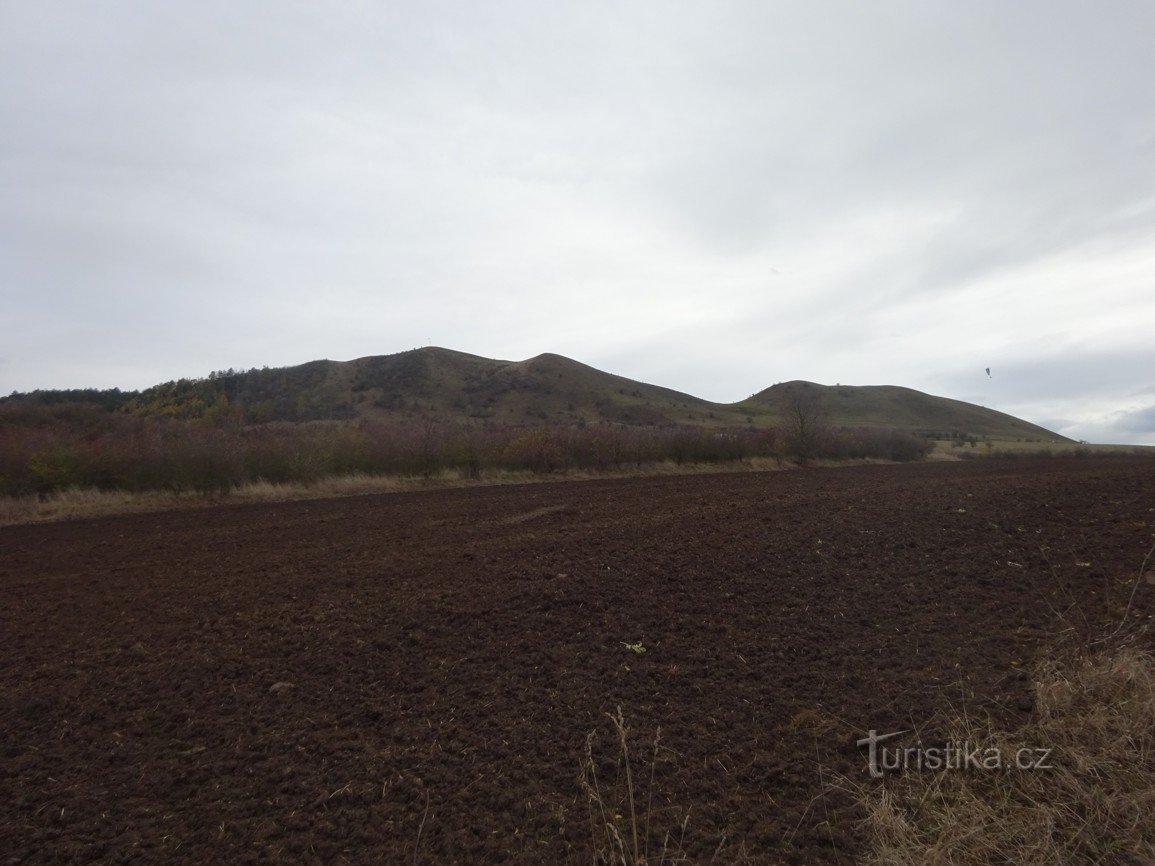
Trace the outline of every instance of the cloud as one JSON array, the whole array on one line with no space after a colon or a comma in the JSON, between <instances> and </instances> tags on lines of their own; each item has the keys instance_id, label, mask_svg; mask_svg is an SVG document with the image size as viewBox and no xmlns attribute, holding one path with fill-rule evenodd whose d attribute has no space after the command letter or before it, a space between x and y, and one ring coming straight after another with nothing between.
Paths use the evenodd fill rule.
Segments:
<instances>
[{"instance_id":1,"label":"cloud","mask_svg":"<svg viewBox=\"0 0 1155 866\"><path fill-rule=\"evenodd\" d=\"M1144 408L1120 413L1113 421L1111 426L1115 429L1130 437L1136 437L1134 441L1139 441L1139 437L1148 444L1155 444L1155 403Z\"/></svg>"},{"instance_id":2,"label":"cloud","mask_svg":"<svg viewBox=\"0 0 1155 866\"><path fill-rule=\"evenodd\" d=\"M1155 228L1155 97L1150 42L1155 6L1049 3L886 6L744 2L672 6L660 2L356 4L278 3L275 10L220 2L171 7L133 2L16 2L0 9L0 278L6 293L0 320L7 336L0 390L96 385L132 387L215 369L380 354L432 343L510 359L549 350L712 399L734 401L782 379L901 384L1073 424L1139 409L1127 396L1151 384L1147 324L1155 319L1149 237Z\"/></svg>"},{"instance_id":3,"label":"cloud","mask_svg":"<svg viewBox=\"0 0 1155 866\"><path fill-rule=\"evenodd\" d=\"M1155 401L1140 408L1117 411L1111 411L1076 422L1069 422L1056 428L1059 432L1071 437L1093 442L1145 445L1155 446Z\"/></svg>"}]
</instances>

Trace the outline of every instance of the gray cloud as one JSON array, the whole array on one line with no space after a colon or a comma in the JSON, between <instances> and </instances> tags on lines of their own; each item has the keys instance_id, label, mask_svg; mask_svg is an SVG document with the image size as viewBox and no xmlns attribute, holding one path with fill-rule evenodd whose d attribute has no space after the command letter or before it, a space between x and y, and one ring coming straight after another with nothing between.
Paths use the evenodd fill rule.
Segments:
<instances>
[{"instance_id":1,"label":"gray cloud","mask_svg":"<svg viewBox=\"0 0 1155 866\"><path fill-rule=\"evenodd\" d=\"M1111 426L1123 433L1150 440L1155 432L1155 403L1142 409L1122 413Z\"/></svg>"},{"instance_id":2,"label":"gray cloud","mask_svg":"<svg viewBox=\"0 0 1155 866\"><path fill-rule=\"evenodd\" d=\"M100 4L19 0L0 7L0 280L4 290L0 390L93 385L132 387L213 369L377 354L433 343L510 359L549 350L714 399L734 401L783 378L905 384L1064 424L1075 435L1150 436L1133 394L1150 385L1155 213L1155 67L1149 48L1155 8L1146 3L797 4L746 2L673 6L659 2L366 4L285 2L269 7L211 2L176 8L126 0Z\"/></svg>"},{"instance_id":3,"label":"gray cloud","mask_svg":"<svg viewBox=\"0 0 1155 866\"><path fill-rule=\"evenodd\" d=\"M1061 421L1051 428L1077 438L1076 434L1080 434L1088 441L1150 445L1155 443L1155 402L1142 408L1107 413L1099 418L1079 422Z\"/></svg>"}]
</instances>

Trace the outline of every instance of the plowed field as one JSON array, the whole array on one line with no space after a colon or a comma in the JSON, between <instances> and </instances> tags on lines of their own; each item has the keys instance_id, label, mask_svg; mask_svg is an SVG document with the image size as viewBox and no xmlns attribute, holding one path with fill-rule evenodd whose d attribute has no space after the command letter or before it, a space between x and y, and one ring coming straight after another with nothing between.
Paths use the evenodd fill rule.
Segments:
<instances>
[{"instance_id":1,"label":"plowed field","mask_svg":"<svg viewBox=\"0 0 1155 866\"><path fill-rule=\"evenodd\" d=\"M630 839L630 808L619 745L607 714L620 708L627 725L638 832L655 855L667 830L693 862L733 862L852 862L864 843L853 802L834 785L836 773L867 782L857 737L924 724L948 705L1019 720L1032 709L1025 668L1059 628L1099 628L1122 610L1155 526L1155 462L1139 460L1051 460L935 464L510 486L161 513L0 529L0 852L7 862L589 863L602 818L578 778L588 743L607 817ZM1149 616L1155 587L1144 585L1134 609Z\"/></svg>"}]
</instances>

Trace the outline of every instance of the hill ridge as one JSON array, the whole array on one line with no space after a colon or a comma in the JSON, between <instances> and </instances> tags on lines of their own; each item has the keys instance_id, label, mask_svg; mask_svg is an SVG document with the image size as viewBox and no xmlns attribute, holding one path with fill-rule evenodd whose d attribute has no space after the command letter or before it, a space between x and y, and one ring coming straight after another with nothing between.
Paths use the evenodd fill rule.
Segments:
<instances>
[{"instance_id":1,"label":"hill ridge","mask_svg":"<svg viewBox=\"0 0 1155 866\"><path fill-rule=\"evenodd\" d=\"M804 393L831 426L852 427L877 426L948 436L956 434L1028 440L1070 441L1056 433L1003 412L897 385L827 385L799 380L780 382L735 403L716 403L691 394L610 373L557 353L545 352L517 361L493 359L435 345L388 354L364 356L347 361L320 359L293 366L212 373L207 378L170 381L136 392L37 392L0 399L62 403L65 396L142 416L221 419L250 423L364 419L395 422L430 421L516 425L579 425L603 423L632 426L675 426L764 428L781 424L792 400Z\"/></svg>"}]
</instances>

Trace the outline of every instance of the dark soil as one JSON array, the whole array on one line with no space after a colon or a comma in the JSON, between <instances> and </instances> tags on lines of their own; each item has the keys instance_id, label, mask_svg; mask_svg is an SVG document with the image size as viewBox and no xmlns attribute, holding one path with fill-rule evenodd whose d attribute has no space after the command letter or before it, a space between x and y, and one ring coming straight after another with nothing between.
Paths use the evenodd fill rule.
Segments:
<instances>
[{"instance_id":1,"label":"dark soil","mask_svg":"<svg viewBox=\"0 0 1155 866\"><path fill-rule=\"evenodd\" d=\"M588 863L601 832L578 778L588 741L608 818L631 840L630 807L610 713L619 707L627 723L640 846L656 855L668 830L692 862L723 862L852 862L863 850L862 817L836 776L869 784L858 736L927 725L948 707L1020 722L1031 710L1027 668L1061 628L1071 640L1118 621L1155 525L1155 461L1051 459L539 484L185 511L0 529L0 862ZM1151 615L1155 587L1143 585L1135 602L1140 619Z\"/></svg>"}]
</instances>

